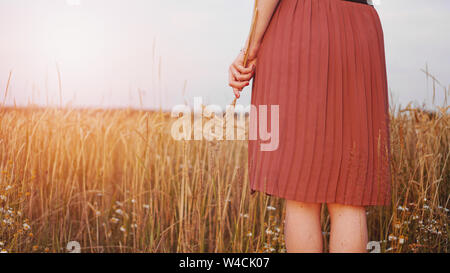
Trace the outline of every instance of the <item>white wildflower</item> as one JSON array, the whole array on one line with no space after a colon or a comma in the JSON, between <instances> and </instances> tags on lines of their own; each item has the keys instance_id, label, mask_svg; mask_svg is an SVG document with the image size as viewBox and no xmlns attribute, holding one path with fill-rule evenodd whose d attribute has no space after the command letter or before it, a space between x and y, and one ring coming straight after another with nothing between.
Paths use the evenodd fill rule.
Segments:
<instances>
[{"instance_id":1,"label":"white wildflower","mask_svg":"<svg viewBox=\"0 0 450 273\"><path fill-rule=\"evenodd\" d=\"M271 235L274 233L272 230L268 229L266 229L266 234Z\"/></svg>"},{"instance_id":2,"label":"white wildflower","mask_svg":"<svg viewBox=\"0 0 450 273\"><path fill-rule=\"evenodd\" d=\"M397 237L393 235L389 235L388 240L391 241L397 240Z\"/></svg>"},{"instance_id":3,"label":"white wildflower","mask_svg":"<svg viewBox=\"0 0 450 273\"><path fill-rule=\"evenodd\" d=\"M120 215L123 215L123 211L120 209L116 209L115 212L116 213Z\"/></svg>"}]
</instances>

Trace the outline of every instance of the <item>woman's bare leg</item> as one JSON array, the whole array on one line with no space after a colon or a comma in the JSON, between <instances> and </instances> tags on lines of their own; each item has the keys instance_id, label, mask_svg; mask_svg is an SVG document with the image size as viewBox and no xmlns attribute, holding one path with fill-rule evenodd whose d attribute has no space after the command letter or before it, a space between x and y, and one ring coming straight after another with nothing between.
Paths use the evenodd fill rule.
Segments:
<instances>
[{"instance_id":1,"label":"woman's bare leg","mask_svg":"<svg viewBox=\"0 0 450 273\"><path fill-rule=\"evenodd\" d=\"M331 220L330 247L330 253L362 253L367 252L368 235L367 228L366 211L364 207L359 207L336 204L329 204L327 205Z\"/></svg>"},{"instance_id":2,"label":"woman's bare leg","mask_svg":"<svg viewBox=\"0 0 450 273\"><path fill-rule=\"evenodd\" d=\"M292 253L321 253L323 250L322 235L320 219L321 208L321 204L308 204L287 200L286 205L285 230L285 239L287 252Z\"/></svg>"}]
</instances>

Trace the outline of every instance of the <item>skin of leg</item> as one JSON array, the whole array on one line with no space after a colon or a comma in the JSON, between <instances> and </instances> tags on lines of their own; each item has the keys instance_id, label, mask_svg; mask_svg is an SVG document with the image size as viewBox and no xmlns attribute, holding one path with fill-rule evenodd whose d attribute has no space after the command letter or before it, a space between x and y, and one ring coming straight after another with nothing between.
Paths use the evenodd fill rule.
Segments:
<instances>
[{"instance_id":1,"label":"skin of leg","mask_svg":"<svg viewBox=\"0 0 450 273\"><path fill-rule=\"evenodd\" d=\"M367 251L368 236L367 225L366 211L365 207L350 206L338 204L327 204L331 222L330 243L329 245L331 253L366 253Z\"/></svg>"},{"instance_id":2,"label":"skin of leg","mask_svg":"<svg viewBox=\"0 0 450 273\"><path fill-rule=\"evenodd\" d=\"M321 204L315 204L303 203L290 200L286 200L285 232L285 239L287 251L289 253L319 253L323 252L323 245L320 218L321 208Z\"/></svg>"}]
</instances>

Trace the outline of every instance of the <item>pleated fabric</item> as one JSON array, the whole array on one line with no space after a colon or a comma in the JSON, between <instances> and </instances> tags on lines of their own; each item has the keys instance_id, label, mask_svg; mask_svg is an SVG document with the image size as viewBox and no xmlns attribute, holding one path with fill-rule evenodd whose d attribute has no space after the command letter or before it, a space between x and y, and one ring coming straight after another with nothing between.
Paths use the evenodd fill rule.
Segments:
<instances>
[{"instance_id":1,"label":"pleated fabric","mask_svg":"<svg viewBox=\"0 0 450 273\"><path fill-rule=\"evenodd\" d=\"M373 6L341 0L281 0L273 16L260 47L252 93L252 105L257 106L250 111L250 126L259 130L257 140L249 140L248 153L249 174L251 193L260 192L290 200L309 203L334 203L357 206L386 205L390 203L391 178L390 161L389 108L383 30L377 13ZM258 109L267 104L268 131L276 127L271 124L271 105L279 105L279 146L275 151L262 151L261 144L269 142L261 139L261 118Z\"/></svg>"}]
</instances>

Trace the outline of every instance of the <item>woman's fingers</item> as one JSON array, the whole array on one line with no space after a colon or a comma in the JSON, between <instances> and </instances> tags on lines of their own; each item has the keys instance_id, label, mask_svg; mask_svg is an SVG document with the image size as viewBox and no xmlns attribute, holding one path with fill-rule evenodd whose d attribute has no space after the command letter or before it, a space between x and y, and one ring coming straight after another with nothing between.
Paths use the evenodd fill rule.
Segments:
<instances>
[{"instance_id":1,"label":"woman's fingers","mask_svg":"<svg viewBox=\"0 0 450 273\"><path fill-rule=\"evenodd\" d=\"M235 93L236 98L238 98L240 97L240 93L244 87L248 85L250 83L246 82L237 81L232 72L231 68L230 67L229 74L229 84L233 89L234 95Z\"/></svg>"},{"instance_id":2,"label":"woman's fingers","mask_svg":"<svg viewBox=\"0 0 450 273\"><path fill-rule=\"evenodd\" d=\"M236 69L233 64L232 66L231 64L230 68L230 72L232 75L234 79L235 80L240 81L241 75Z\"/></svg>"},{"instance_id":3,"label":"woman's fingers","mask_svg":"<svg viewBox=\"0 0 450 273\"><path fill-rule=\"evenodd\" d=\"M252 71L251 71L247 73L243 73L238 70L235 65L232 65L230 68L232 73L234 77L237 81L249 81L253 76Z\"/></svg>"},{"instance_id":4,"label":"woman's fingers","mask_svg":"<svg viewBox=\"0 0 450 273\"><path fill-rule=\"evenodd\" d=\"M253 72L254 70L254 66L250 65L249 65L246 67L245 68L242 64L235 62L234 64L233 62L233 66L237 69L238 72L239 70L239 73L244 74L249 74Z\"/></svg>"},{"instance_id":5,"label":"woman's fingers","mask_svg":"<svg viewBox=\"0 0 450 273\"><path fill-rule=\"evenodd\" d=\"M249 82L248 81L244 81L240 82L241 81L236 81L232 80L234 81L230 81L229 85L234 88L240 91L242 91L243 88L249 85Z\"/></svg>"},{"instance_id":6,"label":"woman's fingers","mask_svg":"<svg viewBox=\"0 0 450 273\"><path fill-rule=\"evenodd\" d=\"M241 81L248 81L253 77L254 73L254 68L251 68L251 70L245 70L250 72L244 73L243 73L237 69L236 65L232 65L230 68L236 80Z\"/></svg>"},{"instance_id":7,"label":"woman's fingers","mask_svg":"<svg viewBox=\"0 0 450 273\"><path fill-rule=\"evenodd\" d=\"M236 98L240 98L240 94L239 90L233 88L233 91Z\"/></svg>"},{"instance_id":8,"label":"woman's fingers","mask_svg":"<svg viewBox=\"0 0 450 273\"><path fill-rule=\"evenodd\" d=\"M234 76L230 68L229 79L229 85L235 89L239 90L237 91L242 91L243 88L249 85L249 81L238 81Z\"/></svg>"}]
</instances>

